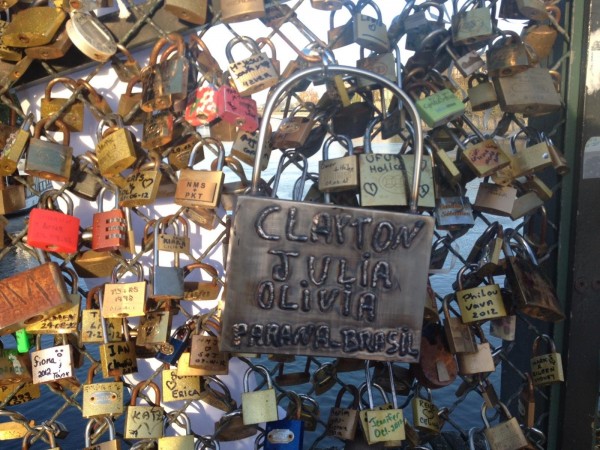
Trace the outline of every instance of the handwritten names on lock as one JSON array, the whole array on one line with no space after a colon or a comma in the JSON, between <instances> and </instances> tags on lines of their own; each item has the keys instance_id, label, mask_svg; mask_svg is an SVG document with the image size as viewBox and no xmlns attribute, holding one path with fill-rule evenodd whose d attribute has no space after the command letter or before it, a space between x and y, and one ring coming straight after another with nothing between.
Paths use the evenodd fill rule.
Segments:
<instances>
[{"instance_id":1,"label":"handwritten names on lock","mask_svg":"<svg viewBox=\"0 0 600 450\"><path fill-rule=\"evenodd\" d=\"M531 359L531 370L533 383L537 386L547 385L552 383L564 381L564 378L562 364L562 358L560 353L550 353L547 354L536 356Z\"/></svg>"},{"instance_id":2,"label":"handwritten names on lock","mask_svg":"<svg viewBox=\"0 0 600 450\"><path fill-rule=\"evenodd\" d=\"M386 441L400 441L405 439L405 435L403 411L399 409L393 409L391 402L368 410L362 411L360 415L363 428L369 444Z\"/></svg>"},{"instance_id":3,"label":"handwritten names on lock","mask_svg":"<svg viewBox=\"0 0 600 450\"><path fill-rule=\"evenodd\" d=\"M100 349L101 353L102 367L103 377L108 378L114 376L118 376L137 372L137 361L134 343L126 341L122 341L120 342L114 342L102 345Z\"/></svg>"},{"instance_id":4,"label":"handwritten names on lock","mask_svg":"<svg viewBox=\"0 0 600 450\"><path fill-rule=\"evenodd\" d=\"M319 162L319 189L323 192L332 192L352 189L358 186L358 173L357 160L355 156L346 156L348 157L338 158L330 160L323 160Z\"/></svg>"},{"instance_id":5,"label":"handwritten names on lock","mask_svg":"<svg viewBox=\"0 0 600 450\"><path fill-rule=\"evenodd\" d=\"M361 198L361 205L366 207L377 206L408 206L408 194L412 186L414 163L414 157L410 155L378 154L367 154L359 156L359 163ZM421 163L421 173L418 202L420 207L435 208L435 196L431 157L424 156Z\"/></svg>"},{"instance_id":6,"label":"handwritten names on lock","mask_svg":"<svg viewBox=\"0 0 600 450\"><path fill-rule=\"evenodd\" d=\"M267 88L277 83L278 76L271 62L265 53L258 53L239 62L229 63L229 71L236 87L240 94L245 95Z\"/></svg>"},{"instance_id":7,"label":"handwritten names on lock","mask_svg":"<svg viewBox=\"0 0 600 450\"><path fill-rule=\"evenodd\" d=\"M221 171L215 172L203 170L197 171L190 169L183 169L180 174L174 198L175 203L184 206L200 208L215 208L218 204L220 193L220 187L223 181L223 174Z\"/></svg>"},{"instance_id":8,"label":"handwritten names on lock","mask_svg":"<svg viewBox=\"0 0 600 450\"><path fill-rule=\"evenodd\" d=\"M119 207L143 206L152 203L156 197L162 176L159 170L139 170L132 173L126 178L125 185L119 189Z\"/></svg>"},{"instance_id":9,"label":"handwritten names on lock","mask_svg":"<svg viewBox=\"0 0 600 450\"><path fill-rule=\"evenodd\" d=\"M221 375L228 374L228 354L218 350L218 338L213 336L199 335L193 335L191 345L189 365L194 368L202 369L206 371L205 375Z\"/></svg>"},{"instance_id":10,"label":"handwritten names on lock","mask_svg":"<svg viewBox=\"0 0 600 450\"><path fill-rule=\"evenodd\" d=\"M176 253L189 253L189 238L186 236L180 236L169 234L162 233L158 235L158 250Z\"/></svg>"},{"instance_id":11,"label":"handwritten names on lock","mask_svg":"<svg viewBox=\"0 0 600 450\"><path fill-rule=\"evenodd\" d=\"M517 190L510 186L504 186L487 183L481 183L479 187L473 208L479 210L493 214L507 216L511 214L516 198Z\"/></svg>"},{"instance_id":12,"label":"handwritten names on lock","mask_svg":"<svg viewBox=\"0 0 600 450\"><path fill-rule=\"evenodd\" d=\"M38 350L31 353L33 384L45 383L74 376L73 375L71 346L67 345L54 346L47 349Z\"/></svg>"},{"instance_id":13,"label":"handwritten names on lock","mask_svg":"<svg viewBox=\"0 0 600 450\"><path fill-rule=\"evenodd\" d=\"M106 318L118 318L140 316L145 316L146 286L146 281L138 281L140 282L122 283L107 283L104 288L104 294L102 308L102 316Z\"/></svg>"},{"instance_id":14,"label":"handwritten names on lock","mask_svg":"<svg viewBox=\"0 0 600 450\"><path fill-rule=\"evenodd\" d=\"M87 343L103 343L103 331L101 321L100 310L84 310L82 313L81 338L82 342ZM122 319L108 318L105 319L108 337L107 341L120 341L123 339L122 326Z\"/></svg>"},{"instance_id":15,"label":"handwritten names on lock","mask_svg":"<svg viewBox=\"0 0 600 450\"><path fill-rule=\"evenodd\" d=\"M30 357L27 355L20 357L16 350L0 350L0 381L3 383L7 381L12 382L31 381L30 370L27 366ZM26 357L27 361L24 361Z\"/></svg>"},{"instance_id":16,"label":"handwritten names on lock","mask_svg":"<svg viewBox=\"0 0 600 450\"><path fill-rule=\"evenodd\" d=\"M438 408L431 402L422 398L416 397L413 401L413 417L416 427L420 429L439 431L440 424L439 423Z\"/></svg>"},{"instance_id":17,"label":"handwritten names on lock","mask_svg":"<svg viewBox=\"0 0 600 450\"><path fill-rule=\"evenodd\" d=\"M70 333L72 332L77 333L79 320L79 316L80 304L75 304L66 310L46 318L27 326L26 331L32 334L51 334Z\"/></svg>"},{"instance_id":18,"label":"handwritten names on lock","mask_svg":"<svg viewBox=\"0 0 600 450\"><path fill-rule=\"evenodd\" d=\"M201 391L200 378L197 376L178 376L176 369L168 369L162 371L162 390L163 402L168 402L186 400L199 400L201 397Z\"/></svg>"},{"instance_id":19,"label":"handwritten names on lock","mask_svg":"<svg viewBox=\"0 0 600 450\"><path fill-rule=\"evenodd\" d=\"M465 323L484 321L495 318L506 316L506 312L502 298L500 286L495 284L458 291L456 294L461 313L461 320Z\"/></svg>"},{"instance_id":20,"label":"handwritten names on lock","mask_svg":"<svg viewBox=\"0 0 600 450\"><path fill-rule=\"evenodd\" d=\"M330 412L327 424L327 434L343 439L353 439L357 428L358 411L345 408L333 407Z\"/></svg>"},{"instance_id":21,"label":"handwritten names on lock","mask_svg":"<svg viewBox=\"0 0 600 450\"><path fill-rule=\"evenodd\" d=\"M204 281L197 282L191 281L185 281L184 284L184 295L183 300L191 301L206 300L212 300L217 299L220 291L222 287L217 283L210 282Z\"/></svg>"},{"instance_id":22,"label":"handwritten names on lock","mask_svg":"<svg viewBox=\"0 0 600 450\"><path fill-rule=\"evenodd\" d=\"M418 358L421 326L433 223L430 217L311 204L242 196L239 200L234 223L229 275L227 294L223 315L223 331L220 351L255 352L351 357L384 360L414 361Z\"/></svg>"},{"instance_id":23,"label":"handwritten names on lock","mask_svg":"<svg viewBox=\"0 0 600 450\"><path fill-rule=\"evenodd\" d=\"M508 157L495 141L489 139L467 148L462 154L462 158L479 177L486 177L510 164L510 160Z\"/></svg>"}]
</instances>

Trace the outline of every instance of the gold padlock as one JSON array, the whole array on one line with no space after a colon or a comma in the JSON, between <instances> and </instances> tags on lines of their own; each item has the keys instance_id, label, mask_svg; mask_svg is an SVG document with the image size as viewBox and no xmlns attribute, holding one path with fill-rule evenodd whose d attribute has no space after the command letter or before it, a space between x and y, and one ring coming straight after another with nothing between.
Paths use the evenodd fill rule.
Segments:
<instances>
[{"instance_id":1,"label":"gold padlock","mask_svg":"<svg viewBox=\"0 0 600 450\"><path fill-rule=\"evenodd\" d=\"M242 403L243 421L244 425L250 425L265 422L272 422L278 420L276 392L273 388L268 370L263 366L257 365L246 370L243 381L244 391L242 394ZM260 391L250 391L249 382L250 373L259 371L267 379L267 389Z\"/></svg>"},{"instance_id":2,"label":"gold padlock","mask_svg":"<svg viewBox=\"0 0 600 450\"><path fill-rule=\"evenodd\" d=\"M132 392L131 397L130 404L127 409L124 427L124 439L157 439L163 436L163 422L164 410L160 405L160 388L152 381L143 381L135 386ZM151 388L154 393L154 406L144 406L136 405L138 394L141 389L147 387Z\"/></svg>"}]
</instances>

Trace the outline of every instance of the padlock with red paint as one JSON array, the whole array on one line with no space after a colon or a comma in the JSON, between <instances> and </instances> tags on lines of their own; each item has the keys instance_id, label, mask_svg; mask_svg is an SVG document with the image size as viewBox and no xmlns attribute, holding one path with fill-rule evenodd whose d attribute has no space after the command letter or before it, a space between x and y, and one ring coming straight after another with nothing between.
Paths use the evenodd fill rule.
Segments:
<instances>
[{"instance_id":1,"label":"padlock with red paint","mask_svg":"<svg viewBox=\"0 0 600 450\"><path fill-rule=\"evenodd\" d=\"M217 91L212 85L198 87L193 94L193 97L186 107L184 118L191 126L197 126L206 125L214 121L218 118L217 110L217 106L215 102L215 95Z\"/></svg>"},{"instance_id":2,"label":"padlock with red paint","mask_svg":"<svg viewBox=\"0 0 600 450\"><path fill-rule=\"evenodd\" d=\"M99 212L94 214L93 218L92 237L91 249L95 251L116 251L122 248L126 248L128 244L128 233L127 220L125 216L125 212L120 208L118 208L118 190L115 194L115 208L109 211L104 211L103 205L106 188L102 188L98 196L98 208Z\"/></svg>"},{"instance_id":3,"label":"padlock with red paint","mask_svg":"<svg viewBox=\"0 0 600 450\"><path fill-rule=\"evenodd\" d=\"M217 113L220 119L228 123L241 127L244 123L245 119L242 113L242 108L240 103L241 97L235 89L229 86L221 86L215 95L215 102L217 106Z\"/></svg>"},{"instance_id":4,"label":"padlock with red paint","mask_svg":"<svg viewBox=\"0 0 600 450\"><path fill-rule=\"evenodd\" d=\"M240 129L249 132L253 132L257 130L259 126L258 112L257 107L256 101L249 97L240 97L240 103L241 113L243 116L244 120L243 124L240 125Z\"/></svg>"},{"instance_id":5,"label":"padlock with red paint","mask_svg":"<svg viewBox=\"0 0 600 450\"><path fill-rule=\"evenodd\" d=\"M72 200L66 193L55 190L48 190L41 196L37 207L32 209L30 213L27 237L27 244L32 247L41 249L45 251L61 253L73 253L77 252L79 239L79 231L80 219L72 215L73 209L73 204ZM67 214L53 208L53 200L60 198L66 202L67 208Z\"/></svg>"}]
</instances>

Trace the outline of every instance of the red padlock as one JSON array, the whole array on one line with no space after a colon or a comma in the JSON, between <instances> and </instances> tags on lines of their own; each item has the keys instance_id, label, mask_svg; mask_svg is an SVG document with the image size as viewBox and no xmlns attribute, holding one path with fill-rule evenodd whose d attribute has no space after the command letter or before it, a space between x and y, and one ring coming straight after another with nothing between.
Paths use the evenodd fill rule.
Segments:
<instances>
[{"instance_id":1,"label":"red padlock","mask_svg":"<svg viewBox=\"0 0 600 450\"><path fill-rule=\"evenodd\" d=\"M229 86L221 86L215 95L215 100L217 108L217 115L224 121L240 127L244 124L245 118L242 113L242 109L240 103L241 97L235 89Z\"/></svg>"},{"instance_id":2,"label":"red padlock","mask_svg":"<svg viewBox=\"0 0 600 450\"><path fill-rule=\"evenodd\" d=\"M48 190L41 195L37 208L33 208L30 212L27 239L27 244L32 247L41 249L45 251L60 253L76 253L78 249L80 218L72 216L73 208L73 204L72 200L66 193L62 193L57 190ZM53 201L58 197L62 198L67 204L67 215L58 210L48 209L53 206Z\"/></svg>"},{"instance_id":3,"label":"red padlock","mask_svg":"<svg viewBox=\"0 0 600 450\"><path fill-rule=\"evenodd\" d=\"M240 97L240 105L241 113L244 118L244 123L239 127L244 131L252 133L258 129L259 125L258 113L256 101L249 97Z\"/></svg>"},{"instance_id":4,"label":"red padlock","mask_svg":"<svg viewBox=\"0 0 600 450\"><path fill-rule=\"evenodd\" d=\"M190 125L197 126L206 125L214 121L218 118L217 110L217 106L215 102L215 95L217 91L213 86L204 86L196 88L196 89L191 100L186 107L185 111L184 118Z\"/></svg>"},{"instance_id":5,"label":"red padlock","mask_svg":"<svg viewBox=\"0 0 600 450\"><path fill-rule=\"evenodd\" d=\"M104 211L103 205L104 195L107 188L102 188L99 193L97 202L99 212L94 214L93 218L92 239L91 248L95 251L116 251L122 248L126 248L128 243L128 231L127 222L124 211L117 207L118 203L118 190L115 194L115 208L109 211Z\"/></svg>"}]
</instances>

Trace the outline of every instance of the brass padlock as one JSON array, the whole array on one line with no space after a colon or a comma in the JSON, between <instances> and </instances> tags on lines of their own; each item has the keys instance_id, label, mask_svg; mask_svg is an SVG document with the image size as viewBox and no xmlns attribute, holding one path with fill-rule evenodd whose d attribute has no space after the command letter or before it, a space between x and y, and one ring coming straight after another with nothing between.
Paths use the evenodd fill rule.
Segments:
<instances>
[{"instance_id":1,"label":"brass padlock","mask_svg":"<svg viewBox=\"0 0 600 450\"><path fill-rule=\"evenodd\" d=\"M93 363L89 369L86 384L83 385L82 404L82 416L86 418L111 415L117 416L122 414L124 410L123 395L123 382L119 381L115 381L100 383L94 383L93 381L95 370L99 367L99 363Z\"/></svg>"},{"instance_id":2,"label":"brass padlock","mask_svg":"<svg viewBox=\"0 0 600 450\"><path fill-rule=\"evenodd\" d=\"M465 2L461 8L452 17L452 40L455 45L471 45L486 42L493 37L494 33L491 13L490 8L485 6L485 0L474 0ZM495 3L492 2L492 7L495 14Z\"/></svg>"},{"instance_id":3,"label":"brass padlock","mask_svg":"<svg viewBox=\"0 0 600 450\"><path fill-rule=\"evenodd\" d=\"M31 353L32 369L32 380L33 384L52 383L61 380L71 380L75 381L73 363L73 351L71 346L66 342L66 335L62 335L64 344L42 349L41 344L41 335L36 335L36 350Z\"/></svg>"},{"instance_id":4,"label":"brass padlock","mask_svg":"<svg viewBox=\"0 0 600 450\"><path fill-rule=\"evenodd\" d=\"M416 429L425 432L435 434L440 434L441 429L438 409L433 402L432 397L431 390L426 387L427 394L427 398L423 398L421 394L421 390L423 387L417 384L415 388L415 395L411 401L413 416L413 424Z\"/></svg>"},{"instance_id":5,"label":"brass padlock","mask_svg":"<svg viewBox=\"0 0 600 450\"><path fill-rule=\"evenodd\" d=\"M489 183L480 183L475 202L473 205L474 209L488 213L503 216L509 216L512 212L516 197L517 192L516 189L510 186L505 186Z\"/></svg>"},{"instance_id":6,"label":"brass padlock","mask_svg":"<svg viewBox=\"0 0 600 450\"><path fill-rule=\"evenodd\" d=\"M530 116L534 116L546 114L559 110L562 106L562 100L560 95L555 88L555 84L551 75L546 68L536 67L531 67L509 77L502 77L494 79L494 84L502 111L513 113L521 113Z\"/></svg>"},{"instance_id":7,"label":"brass padlock","mask_svg":"<svg viewBox=\"0 0 600 450\"><path fill-rule=\"evenodd\" d=\"M78 86L84 86L83 94L84 98L88 101L91 107L91 112L95 119L99 121L103 120L107 116L114 114L111 107L106 100L96 89L92 87L90 83L83 79L79 79L77 82Z\"/></svg>"},{"instance_id":8,"label":"brass padlock","mask_svg":"<svg viewBox=\"0 0 600 450\"><path fill-rule=\"evenodd\" d=\"M354 35L353 24L355 9L354 3L345 0L342 5L351 13L351 19L343 25L335 27L334 22L335 15L340 8L333 9L330 14L330 26L327 32L328 42L328 47L332 50L352 44L354 41Z\"/></svg>"},{"instance_id":9,"label":"brass padlock","mask_svg":"<svg viewBox=\"0 0 600 450\"><path fill-rule=\"evenodd\" d=\"M504 31L502 35L491 44L487 52L488 72L488 76L492 78L513 76L528 69L532 63L528 52L520 37L514 31Z\"/></svg>"},{"instance_id":10,"label":"brass padlock","mask_svg":"<svg viewBox=\"0 0 600 450\"><path fill-rule=\"evenodd\" d=\"M159 158L154 155L148 163L142 165L127 176L126 182L123 186L119 186L119 207L131 207L149 205L154 203L157 197L161 185L162 175Z\"/></svg>"},{"instance_id":11,"label":"brass padlock","mask_svg":"<svg viewBox=\"0 0 600 450\"><path fill-rule=\"evenodd\" d=\"M141 109L142 92L133 93L132 90L135 85L141 83L141 78L138 76L134 76L128 82L126 90L120 97L117 110L119 115L122 117L124 123L128 125L137 124L142 124L145 122L147 113Z\"/></svg>"},{"instance_id":12,"label":"brass padlock","mask_svg":"<svg viewBox=\"0 0 600 450\"><path fill-rule=\"evenodd\" d=\"M52 60L61 58L65 56L72 45L71 41L66 30L62 30L54 37L49 44L25 48L25 54L32 58L40 60Z\"/></svg>"},{"instance_id":13,"label":"brass padlock","mask_svg":"<svg viewBox=\"0 0 600 450\"><path fill-rule=\"evenodd\" d=\"M241 96L248 96L273 86L279 82L279 76L268 56L263 52L261 52L256 42L250 38L245 37L236 37L229 41L226 47L226 55L229 62L229 72L234 84ZM241 43L253 50L251 56L236 62L233 57L232 52L234 46Z\"/></svg>"},{"instance_id":14,"label":"brass padlock","mask_svg":"<svg viewBox=\"0 0 600 450\"><path fill-rule=\"evenodd\" d=\"M353 190L359 188L358 173L358 158L353 153L352 141L344 136L332 136L325 141L323 148L323 160L319 162L319 190L322 192L335 192L347 190ZM334 141L342 141L347 149L348 155L340 158L329 159L329 148Z\"/></svg>"},{"instance_id":15,"label":"brass padlock","mask_svg":"<svg viewBox=\"0 0 600 450\"><path fill-rule=\"evenodd\" d=\"M208 300L216 300L218 297L221 290L221 285L218 281L220 278L217 270L215 267L205 263L193 263L184 267L184 280L194 269L201 269L208 273L211 280L209 281L184 281L184 295L183 300L191 301ZM200 208L198 211L202 211Z\"/></svg>"},{"instance_id":16,"label":"brass padlock","mask_svg":"<svg viewBox=\"0 0 600 450\"><path fill-rule=\"evenodd\" d=\"M78 84L72 79L64 77L58 77L49 81L45 89L45 94L41 101L41 118L46 119L54 115L68 102L68 98L53 98L51 94L53 87L60 83L74 90L78 90ZM59 118L65 123L69 131L78 132L82 131L84 126L84 106L82 100L76 100L67 107ZM56 131L56 125L49 128L50 131Z\"/></svg>"},{"instance_id":17,"label":"brass padlock","mask_svg":"<svg viewBox=\"0 0 600 450\"><path fill-rule=\"evenodd\" d=\"M25 208L26 204L25 199L25 186L22 184L7 184L6 181L11 181L11 178L0 177L0 214L4 215L17 212Z\"/></svg>"},{"instance_id":18,"label":"brass padlock","mask_svg":"<svg viewBox=\"0 0 600 450\"><path fill-rule=\"evenodd\" d=\"M242 394L242 403L243 421L244 425L258 424L264 422L272 422L278 420L276 394L271 382L270 375L265 367L259 365L246 370L243 381L244 391ZM266 378L267 384L267 389L260 391L250 391L249 382L249 377L252 372L260 372Z\"/></svg>"},{"instance_id":19,"label":"brass padlock","mask_svg":"<svg viewBox=\"0 0 600 450\"><path fill-rule=\"evenodd\" d=\"M551 53L558 34L557 28L545 21L543 22L536 22L524 28L521 33L521 37L524 43L532 48L535 53L540 59L544 59L550 56ZM560 8L554 5L546 5L546 10L550 16L551 14L556 22L560 22L561 14Z\"/></svg>"},{"instance_id":20,"label":"brass padlock","mask_svg":"<svg viewBox=\"0 0 600 450\"><path fill-rule=\"evenodd\" d=\"M111 282L105 284L103 292L101 310L103 318L118 318L144 316L146 303L146 282L144 279L143 267L140 263L136 263L123 270L125 267L121 264L117 265L112 272ZM128 272L136 275L136 282L119 282L119 278Z\"/></svg>"},{"instance_id":21,"label":"brass padlock","mask_svg":"<svg viewBox=\"0 0 600 450\"><path fill-rule=\"evenodd\" d=\"M119 116L116 116L114 124L103 131L104 127L107 123L106 119L101 120L98 125L96 137L97 143L95 150L98 162L98 167L101 174L105 176L117 175L124 170L130 167L137 159L136 151L134 146L132 133L122 125L124 125Z\"/></svg>"},{"instance_id":22,"label":"brass padlock","mask_svg":"<svg viewBox=\"0 0 600 450\"><path fill-rule=\"evenodd\" d=\"M202 369L204 375L226 375L229 371L229 354L225 352L220 352L218 346L218 337L210 328L208 323L204 322L204 324L197 328L196 333L192 334L191 338L190 355L190 366L198 369Z\"/></svg>"},{"instance_id":23,"label":"brass padlock","mask_svg":"<svg viewBox=\"0 0 600 450\"><path fill-rule=\"evenodd\" d=\"M178 374L178 369L166 369L162 371L162 403L186 400L200 400L202 396L201 393L202 390L199 376L186 376Z\"/></svg>"},{"instance_id":24,"label":"brass padlock","mask_svg":"<svg viewBox=\"0 0 600 450\"><path fill-rule=\"evenodd\" d=\"M454 317L450 315L449 303L454 298L454 294L450 294L445 297L443 302L444 322L444 328L448 344L450 351L454 354L466 352L476 352L476 343L470 327L462 322L461 317Z\"/></svg>"},{"instance_id":25,"label":"brass padlock","mask_svg":"<svg viewBox=\"0 0 600 450\"><path fill-rule=\"evenodd\" d=\"M165 415L164 433L165 435L170 422L171 425L177 424L181 428L183 428L184 434L171 436L163 436L158 439L158 450L193 450L196 448L194 435L192 433L190 420L188 416L185 412L170 412Z\"/></svg>"},{"instance_id":26,"label":"brass padlock","mask_svg":"<svg viewBox=\"0 0 600 450\"><path fill-rule=\"evenodd\" d=\"M484 73L475 73L469 77L467 93L473 111L483 111L492 108L498 104L498 99L494 85ZM473 84L477 81L476 85Z\"/></svg>"},{"instance_id":27,"label":"brass padlock","mask_svg":"<svg viewBox=\"0 0 600 450\"><path fill-rule=\"evenodd\" d=\"M143 381L135 386L131 395L130 405L127 408L124 429L124 439L157 439L163 436L163 422L164 410L160 405L160 388L152 381ZM151 388L154 393L154 404L151 406L142 406L136 405L138 394L141 389L147 387Z\"/></svg>"},{"instance_id":28,"label":"brass padlock","mask_svg":"<svg viewBox=\"0 0 600 450\"><path fill-rule=\"evenodd\" d=\"M17 166L28 144L30 137L30 129L34 119L33 114L28 114L20 128L15 128L8 126L5 130L8 132L5 140L2 146L2 152L0 158L0 176L10 176L17 170Z\"/></svg>"},{"instance_id":29,"label":"brass padlock","mask_svg":"<svg viewBox=\"0 0 600 450\"><path fill-rule=\"evenodd\" d=\"M103 324L101 322L101 312L97 303L100 293L104 288L103 283L90 289L86 298L85 309L82 310L81 317L80 343L100 343L104 342ZM108 341L119 341L123 339L122 328L122 321L119 317L118 319L105 319L106 323L106 328L108 332Z\"/></svg>"},{"instance_id":30,"label":"brass padlock","mask_svg":"<svg viewBox=\"0 0 600 450\"><path fill-rule=\"evenodd\" d=\"M460 309L462 323L469 324L475 322L482 322L487 320L506 316L506 310L502 298L500 286L496 284L487 284L483 286L463 289L463 275L470 266L465 266L458 271L457 280L459 289L456 293L457 302Z\"/></svg>"},{"instance_id":31,"label":"brass padlock","mask_svg":"<svg viewBox=\"0 0 600 450\"><path fill-rule=\"evenodd\" d=\"M531 366L531 375L534 385L539 386L543 386L564 381L564 376L563 371L561 354L557 352L554 342L548 335L544 335L537 336L533 344L532 357L530 362ZM543 341L550 345L550 353L541 353L540 349L540 345Z\"/></svg>"},{"instance_id":32,"label":"brass padlock","mask_svg":"<svg viewBox=\"0 0 600 450\"><path fill-rule=\"evenodd\" d=\"M226 442L244 439L255 435L258 430L253 426L244 425L242 418L242 409L233 409L230 411L225 413L215 424L214 437L220 441Z\"/></svg>"},{"instance_id":33,"label":"brass padlock","mask_svg":"<svg viewBox=\"0 0 600 450\"><path fill-rule=\"evenodd\" d=\"M359 420L359 404L358 389L352 385L343 385L338 392L335 403L330 412L326 428L326 434L342 440L354 440ZM350 405L344 409L341 405L341 400L346 392L350 393L353 399Z\"/></svg>"},{"instance_id":34,"label":"brass padlock","mask_svg":"<svg viewBox=\"0 0 600 450\"><path fill-rule=\"evenodd\" d=\"M220 0L221 20L226 23L229 23L246 21L262 17L265 15L265 4L264 0L252 0L245 2L242 4L235 0Z\"/></svg>"},{"instance_id":35,"label":"brass padlock","mask_svg":"<svg viewBox=\"0 0 600 450\"><path fill-rule=\"evenodd\" d=\"M202 25L206 23L208 12L208 0L201 0L198 2L191 2L188 0L166 0L165 2L164 9L184 21L198 25ZM221 8L223 4L223 1L221 1Z\"/></svg>"},{"instance_id":36,"label":"brass padlock","mask_svg":"<svg viewBox=\"0 0 600 450\"><path fill-rule=\"evenodd\" d=\"M371 0L362 0L355 7L353 17L354 41L362 47L369 49L377 53L384 53L390 51L390 43L388 37L387 28L382 19L382 15L376 3ZM375 19L369 16L362 14L362 11L367 4L375 10L377 18Z\"/></svg>"},{"instance_id":37,"label":"brass padlock","mask_svg":"<svg viewBox=\"0 0 600 450\"><path fill-rule=\"evenodd\" d=\"M14 16L2 35L2 42L9 47L33 47L48 44L57 33L60 27L67 17L66 13L61 9L50 6L37 6L23 9Z\"/></svg>"},{"instance_id":38,"label":"brass padlock","mask_svg":"<svg viewBox=\"0 0 600 450\"><path fill-rule=\"evenodd\" d=\"M479 325L474 325L473 329L476 335L479 337L480 341L477 345L476 352L472 353L460 353L456 354L460 375L473 375L483 373L495 372L495 364L492 355L490 345L486 338L484 333Z\"/></svg>"},{"instance_id":39,"label":"brass padlock","mask_svg":"<svg viewBox=\"0 0 600 450\"><path fill-rule=\"evenodd\" d=\"M224 180L224 174L222 170L225 160L224 148L220 145L219 152L219 156L216 171L207 171L205 170L197 171L192 168L196 151L200 148L202 144L197 143L191 153L189 163L190 167L181 171L174 198L174 203L188 207L214 209L219 205L221 192Z\"/></svg>"},{"instance_id":40,"label":"brass padlock","mask_svg":"<svg viewBox=\"0 0 600 450\"><path fill-rule=\"evenodd\" d=\"M111 59L111 66L115 71L120 81L128 83L135 78L139 78L141 70L139 64L128 49L121 44L117 44L117 48L126 58L125 62L115 55Z\"/></svg>"},{"instance_id":41,"label":"brass padlock","mask_svg":"<svg viewBox=\"0 0 600 450\"><path fill-rule=\"evenodd\" d=\"M516 418L512 417L506 406L502 403L498 404L502 414L500 415L505 417L506 421L501 421L498 425L491 427L486 415L487 407L486 403L482 403L481 413L485 427L484 434L492 450L500 450L505 449L518 450L527 448L529 444Z\"/></svg>"}]
</instances>

